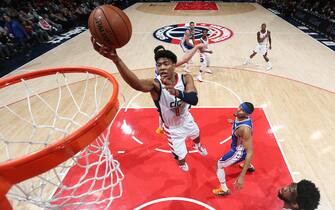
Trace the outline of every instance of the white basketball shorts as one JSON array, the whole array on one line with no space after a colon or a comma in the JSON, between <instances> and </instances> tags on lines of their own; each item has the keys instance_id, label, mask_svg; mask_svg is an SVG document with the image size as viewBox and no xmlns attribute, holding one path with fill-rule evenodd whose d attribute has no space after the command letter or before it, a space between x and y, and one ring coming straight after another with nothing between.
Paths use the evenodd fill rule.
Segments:
<instances>
[{"instance_id":1,"label":"white basketball shorts","mask_svg":"<svg viewBox=\"0 0 335 210\"><path fill-rule=\"evenodd\" d=\"M172 152L176 159L180 160L184 159L187 153L187 149L186 147L185 140L189 138L193 140L199 137L199 128L197 124L195 122L191 114L188 114L185 120L181 125L177 126L169 126L163 125L163 130L167 137L171 152Z\"/></svg>"}]
</instances>

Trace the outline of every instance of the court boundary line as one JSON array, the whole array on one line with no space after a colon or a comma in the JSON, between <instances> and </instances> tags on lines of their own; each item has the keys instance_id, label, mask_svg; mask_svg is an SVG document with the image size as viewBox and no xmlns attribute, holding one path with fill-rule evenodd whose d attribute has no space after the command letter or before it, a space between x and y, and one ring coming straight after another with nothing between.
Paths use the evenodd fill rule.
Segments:
<instances>
[{"instance_id":1,"label":"court boundary line","mask_svg":"<svg viewBox=\"0 0 335 210\"><path fill-rule=\"evenodd\" d=\"M293 181L296 182L296 178L292 175L295 173L299 173L301 172L295 171L293 172L289 164L286 156L284 152L283 153L283 149L282 146L278 140L278 137L276 133L277 132L273 132L273 126L269 118L265 109L263 108L260 109L263 110L265 116L269 124L271 130L275 138L277 144L279 148L283 158L284 158L285 163L287 167Z\"/></svg>"},{"instance_id":2,"label":"court boundary line","mask_svg":"<svg viewBox=\"0 0 335 210\"><path fill-rule=\"evenodd\" d=\"M193 198L177 197L164 197L166 198L161 198L153 200L150 201L140 205L140 206L134 208L134 210L139 210L149 206L153 204L154 204L167 201L184 201L192 203L195 203L210 210L214 210L216 209L212 207L205 203L198 200L192 199Z\"/></svg>"}]
</instances>

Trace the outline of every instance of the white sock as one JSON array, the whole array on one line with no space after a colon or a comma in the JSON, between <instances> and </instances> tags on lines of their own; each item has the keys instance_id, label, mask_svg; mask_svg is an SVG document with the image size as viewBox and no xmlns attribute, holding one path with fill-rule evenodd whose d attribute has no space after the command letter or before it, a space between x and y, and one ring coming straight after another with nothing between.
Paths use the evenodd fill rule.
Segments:
<instances>
[{"instance_id":1,"label":"white sock","mask_svg":"<svg viewBox=\"0 0 335 210\"><path fill-rule=\"evenodd\" d=\"M223 191L227 191L228 189L228 188L226 184L225 173L223 167L222 169L218 168L217 169L216 173L220 183L221 187Z\"/></svg>"},{"instance_id":2,"label":"white sock","mask_svg":"<svg viewBox=\"0 0 335 210\"><path fill-rule=\"evenodd\" d=\"M196 147L200 147L201 146L200 141L199 143L195 143Z\"/></svg>"},{"instance_id":3,"label":"white sock","mask_svg":"<svg viewBox=\"0 0 335 210\"><path fill-rule=\"evenodd\" d=\"M270 68L272 66L269 60L267 63Z\"/></svg>"},{"instance_id":4,"label":"white sock","mask_svg":"<svg viewBox=\"0 0 335 210\"><path fill-rule=\"evenodd\" d=\"M251 59L248 57L247 57L244 62L244 64L246 64L250 63Z\"/></svg>"}]
</instances>

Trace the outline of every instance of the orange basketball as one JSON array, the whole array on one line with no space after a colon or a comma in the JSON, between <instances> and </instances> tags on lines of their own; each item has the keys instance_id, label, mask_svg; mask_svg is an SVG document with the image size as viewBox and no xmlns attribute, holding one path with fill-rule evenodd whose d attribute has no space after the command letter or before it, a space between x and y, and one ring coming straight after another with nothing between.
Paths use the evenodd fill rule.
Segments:
<instances>
[{"instance_id":1,"label":"orange basketball","mask_svg":"<svg viewBox=\"0 0 335 210\"><path fill-rule=\"evenodd\" d=\"M88 25L90 32L95 39L98 43L108 47L116 48L120 48L126 44L127 44L131 37L132 31L131 23L128 17L123 11L118 8L111 5L102 5L94 9L89 16Z\"/></svg>"}]
</instances>

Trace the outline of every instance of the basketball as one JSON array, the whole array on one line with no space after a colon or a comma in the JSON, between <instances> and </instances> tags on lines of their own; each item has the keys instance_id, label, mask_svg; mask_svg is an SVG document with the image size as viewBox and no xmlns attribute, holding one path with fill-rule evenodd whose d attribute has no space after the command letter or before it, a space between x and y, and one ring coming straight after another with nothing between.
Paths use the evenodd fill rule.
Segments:
<instances>
[{"instance_id":1,"label":"basketball","mask_svg":"<svg viewBox=\"0 0 335 210\"><path fill-rule=\"evenodd\" d=\"M116 48L120 48L126 44L127 44L131 37L132 31L131 23L127 15L123 11L118 8L111 5L103 5L95 8L91 13L88 20L88 25L90 32L93 37L98 43L108 47Z\"/></svg>"}]
</instances>

